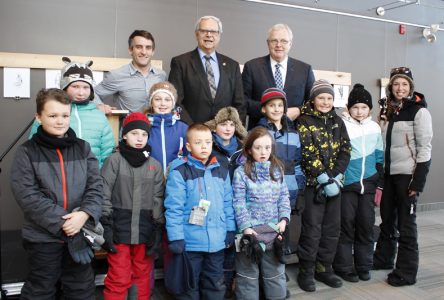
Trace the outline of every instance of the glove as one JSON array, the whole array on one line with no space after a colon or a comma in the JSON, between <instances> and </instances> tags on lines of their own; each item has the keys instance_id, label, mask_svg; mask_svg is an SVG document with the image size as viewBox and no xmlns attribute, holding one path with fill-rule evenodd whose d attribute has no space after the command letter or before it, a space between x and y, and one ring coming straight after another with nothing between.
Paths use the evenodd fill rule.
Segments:
<instances>
[{"instance_id":1,"label":"glove","mask_svg":"<svg viewBox=\"0 0 444 300\"><path fill-rule=\"evenodd\" d=\"M323 172L325 173L320 174L317 178L318 183L320 184L324 184L328 182L330 178L327 174L328 173Z\"/></svg>"},{"instance_id":2,"label":"glove","mask_svg":"<svg viewBox=\"0 0 444 300\"><path fill-rule=\"evenodd\" d=\"M340 188L344 187L343 186L343 182L342 182L344 177L342 173L340 173L335 177L334 178L335 182L336 181Z\"/></svg>"},{"instance_id":3,"label":"glove","mask_svg":"<svg viewBox=\"0 0 444 300\"><path fill-rule=\"evenodd\" d=\"M276 257L281 264L286 264L287 262L286 257L285 259L286 245L286 240L283 234L279 233L274 240L274 253Z\"/></svg>"},{"instance_id":4,"label":"glove","mask_svg":"<svg viewBox=\"0 0 444 300\"><path fill-rule=\"evenodd\" d=\"M77 263L83 264L87 264L91 262L91 261L94 256L94 254L91 248L83 234L83 231L71 237L66 237L67 244L69 252L73 260Z\"/></svg>"},{"instance_id":5,"label":"glove","mask_svg":"<svg viewBox=\"0 0 444 300\"><path fill-rule=\"evenodd\" d=\"M379 207L380 207L380 206L382 195L383 190L379 188L377 188L375 194L375 196L374 201L376 206Z\"/></svg>"},{"instance_id":6,"label":"glove","mask_svg":"<svg viewBox=\"0 0 444 300\"><path fill-rule=\"evenodd\" d=\"M338 183L336 183L333 179L333 182L329 184L327 184L324 188L324 192L327 197L334 197L338 195L339 195L340 191Z\"/></svg>"},{"instance_id":7,"label":"glove","mask_svg":"<svg viewBox=\"0 0 444 300\"><path fill-rule=\"evenodd\" d=\"M146 255L149 256L156 254L160 251L161 247L162 233L162 228L155 225L154 229L152 233L149 237L146 243Z\"/></svg>"},{"instance_id":8,"label":"glove","mask_svg":"<svg viewBox=\"0 0 444 300\"><path fill-rule=\"evenodd\" d=\"M245 254L252 262L253 263L257 264L261 262L262 256L264 252L257 239L254 235L250 234L244 234L241 239L240 242L240 251L245 253Z\"/></svg>"},{"instance_id":9,"label":"glove","mask_svg":"<svg viewBox=\"0 0 444 300\"><path fill-rule=\"evenodd\" d=\"M233 231L227 231L225 240L225 244L226 248L228 248L232 246L234 242L235 234L235 232Z\"/></svg>"},{"instance_id":10,"label":"glove","mask_svg":"<svg viewBox=\"0 0 444 300\"><path fill-rule=\"evenodd\" d=\"M176 240L169 243L168 247L171 252L175 254L180 254L184 252L185 248L185 242L182 238L182 240Z\"/></svg>"},{"instance_id":11,"label":"glove","mask_svg":"<svg viewBox=\"0 0 444 300\"><path fill-rule=\"evenodd\" d=\"M105 250L110 253L117 253L118 251L115 247L113 243L113 231L111 226L107 224L108 225L103 224L104 231L103 236L104 240L105 240L101 247Z\"/></svg>"}]
</instances>

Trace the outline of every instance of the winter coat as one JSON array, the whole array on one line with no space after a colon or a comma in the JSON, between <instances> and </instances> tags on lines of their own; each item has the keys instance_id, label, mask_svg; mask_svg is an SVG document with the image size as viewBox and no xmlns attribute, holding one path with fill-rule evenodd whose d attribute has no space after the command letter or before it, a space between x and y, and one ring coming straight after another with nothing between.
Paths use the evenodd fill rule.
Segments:
<instances>
[{"instance_id":1,"label":"winter coat","mask_svg":"<svg viewBox=\"0 0 444 300\"><path fill-rule=\"evenodd\" d=\"M275 124L269 122L267 118L263 116L260 120L257 125L266 128L274 139L276 150L276 155L284 164L285 179L290 196L290 200L293 208L295 206L299 191L305 189L305 176L301 167L301 144L298 132L294 128L293 122L289 119L287 119L287 129L278 130Z\"/></svg>"},{"instance_id":2,"label":"winter coat","mask_svg":"<svg viewBox=\"0 0 444 300\"><path fill-rule=\"evenodd\" d=\"M412 174L412 180L409 189L419 192L423 191L431 162L431 152L432 148L431 141L433 136L432 123L432 119L430 113L426 108L426 103L423 95L414 91L413 98L416 100L405 101L398 113L394 112L389 121L380 121L384 140L385 162L384 170L386 175L407 174Z\"/></svg>"},{"instance_id":3,"label":"winter coat","mask_svg":"<svg viewBox=\"0 0 444 300\"><path fill-rule=\"evenodd\" d=\"M165 174L169 163L180 156L186 156L188 152L185 147L186 141L186 133L188 125L180 120L176 115L169 113L171 114L154 114L148 116L152 127L150 130L148 143L151 147L152 151L151 156L160 162Z\"/></svg>"},{"instance_id":4,"label":"winter coat","mask_svg":"<svg viewBox=\"0 0 444 300\"><path fill-rule=\"evenodd\" d=\"M343 190L357 192L361 194L368 193L374 193L377 186L383 187L383 145L381 129L377 123L373 121L370 116L361 121L352 118L348 112L344 111L342 114L342 118L346 126L352 148L350 162L346 170L344 177L344 186Z\"/></svg>"},{"instance_id":5,"label":"winter coat","mask_svg":"<svg viewBox=\"0 0 444 300\"><path fill-rule=\"evenodd\" d=\"M24 220L22 235L25 240L37 243L60 242L64 234L62 228L65 221L62 217L78 207L89 215L96 225L102 213L102 202L103 182L100 176L98 162L87 142L79 139L71 146L59 149L45 147L31 139L18 147L11 170L11 187L15 198L24 213Z\"/></svg>"},{"instance_id":6,"label":"winter coat","mask_svg":"<svg viewBox=\"0 0 444 300\"><path fill-rule=\"evenodd\" d=\"M351 149L349 137L344 123L334 110L324 114L315 110L313 104L313 100L308 100L301 109L301 115L298 119L298 130L300 135L302 147L302 160L301 165L307 179L307 185L314 186L318 184L316 178L321 174L326 172L331 177L336 177L339 173L344 174L349 162L350 158Z\"/></svg>"},{"instance_id":7,"label":"winter coat","mask_svg":"<svg viewBox=\"0 0 444 300\"><path fill-rule=\"evenodd\" d=\"M189 154L188 156L174 160L171 164L166 185L165 207L166 227L169 241L181 240L185 240L186 251L216 252L225 248L225 240L227 231L235 231L235 227L234 214L232 202L232 190L227 169L221 167L214 156L211 156L206 165L194 158ZM207 215L202 226L190 224L189 219L192 208L199 205L201 198L211 202Z\"/></svg>"},{"instance_id":8,"label":"winter coat","mask_svg":"<svg viewBox=\"0 0 444 300\"><path fill-rule=\"evenodd\" d=\"M95 103L91 102L85 105L77 105L74 101L71 105L71 113L70 126L75 132L78 138L85 140L90 144L92 151L98 160L99 162L99 167L101 167L106 158L111 154L115 146L115 140L109 123L104 113L97 109ZM29 138L31 138L37 131L40 124L36 121L34 121Z\"/></svg>"},{"instance_id":9,"label":"winter coat","mask_svg":"<svg viewBox=\"0 0 444 300\"><path fill-rule=\"evenodd\" d=\"M217 160L222 167L226 168L229 172L230 177L230 181L232 180L235 169L239 166L238 159L242 154L242 145L241 141L237 138L238 145L237 150L231 155L224 149L219 144L216 139L213 138L213 144L212 153L217 159Z\"/></svg>"},{"instance_id":10,"label":"winter coat","mask_svg":"<svg viewBox=\"0 0 444 300\"><path fill-rule=\"evenodd\" d=\"M290 219L290 215L291 211L288 190L285 182L279 174L275 174L279 180L273 181L270 175L270 161L265 162L255 162L255 171L252 176L255 176L255 181L251 180L245 173L244 166L241 166L235 170L233 181L233 204L235 212L236 223L240 231L258 225L270 223L276 224L284 218Z\"/></svg>"},{"instance_id":11,"label":"winter coat","mask_svg":"<svg viewBox=\"0 0 444 300\"><path fill-rule=\"evenodd\" d=\"M101 173L104 180L104 195L103 216L108 217L112 224L114 241L118 243L129 244L138 244L147 242L149 237L152 233L154 224L164 224L164 210L163 206L164 188L164 178L162 168L159 162L151 157L141 166L136 168L130 165L126 159L118 152L111 155L105 162L102 168Z\"/></svg>"}]
</instances>

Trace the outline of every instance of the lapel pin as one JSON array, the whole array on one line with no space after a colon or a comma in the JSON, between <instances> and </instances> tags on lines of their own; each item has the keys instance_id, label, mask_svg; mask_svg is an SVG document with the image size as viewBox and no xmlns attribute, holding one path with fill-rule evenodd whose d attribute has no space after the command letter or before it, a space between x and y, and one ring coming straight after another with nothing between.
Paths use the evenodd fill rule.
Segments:
<instances>
[{"instance_id":1,"label":"lapel pin","mask_svg":"<svg viewBox=\"0 0 444 300\"><path fill-rule=\"evenodd\" d=\"M224 66L226 66L226 63L224 62L221 64Z\"/></svg>"}]
</instances>

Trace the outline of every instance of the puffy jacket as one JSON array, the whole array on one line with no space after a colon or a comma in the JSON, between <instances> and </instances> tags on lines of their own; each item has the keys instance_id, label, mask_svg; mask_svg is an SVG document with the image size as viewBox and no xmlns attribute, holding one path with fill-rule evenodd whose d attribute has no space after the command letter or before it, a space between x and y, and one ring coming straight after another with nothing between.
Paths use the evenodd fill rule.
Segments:
<instances>
[{"instance_id":1,"label":"puffy jacket","mask_svg":"<svg viewBox=\"0 0 444 300\"><path fill-rule=\"evenodd\" d=\"M388 122L381 121L381 125L383 136L385 143L385 174L395 175L398 174L413 174L409 189L420 192L423 191L431 162L431 151L432 147L431 142L433 136L432 123L432 119L430 113L426 108L426 103L423 95L414 91L413 98L415 100L405 101L399 112L393 114Z\"/></svg>"},{"instance_id":2,"label":"puffy jacket","mask_svg":"<svg viewBox=\"0 0 444 300\"><path fill-rule=\"evenodd\" d=\"M162 168L159 162L151 157L141 166L136 168L131 166L118 151L106 159L101 171L102 176L104 180L104 196L103 215L111 221L113 229L113 237L115 242L127 244L138 244L147 242L148 239L152 232L154 224L164 224L164 213L163 200L165 183Z\"/></svg>"},{"instance_id":3,"label":"puffy jacket","mask_svg":"<svg viewBox=\"0 0 444 300\"><path fill-rule=\"evenodd\" d=\"M377 123L371 120L371 116L361 121L352 118L348 112L344 111L342 114L342 118L346 126L352 149L350 162L344 176L344 190L357 192L361 194L368 193L374 193L376 186L383 187L382 181L383 179L383 145L381 129Z\"/></svg>"},{"instance_id":4,"label":"puffy jacket","mask_svg":"<svg viewBox=\"0 0 444 300\"><path fill-rule=\"evenodd\" d=\"M286 218L290 221L290 215L291 211L288 191L285 180L272 181L270 174L270 161L260 163L255 161L255 169L256 181L251 180L245 173L243 165L235 170L233 181L233 190L234 194L233 203L237 225L240 231L258 225L266 224L271 222L277 224L281 219ZM276 174L278 178L281 176Z\"/></svg>"},{"instance_id":5,"label":"puffy jacket","mask_svg":"<svg viewBox=\"0 0 444 300\"><path fill-rule=\"evenodd\" d=\"M108 121L105 115L96 108L96 104L92 102L85 105L76 105L74 101L71 105L71 113L70 126L75 132L78 138L85 140L90 144L92 151L99 161L99 167L101 167L106 158L111 154L115 146L115 139ZM29 138L31 138L37 131L37 129L40 124L36 121L34 121Z\"/></svg>"},{"instance_id":6,"label":"puffy jacket","mask_svg":"<svg viewBox=\"0 0 444 300\"><path fill-rule=\"evenodd\" d=\"M188 153L185 146L186 142L186 132L188 128L188 125L180 120L175 114L154 114L148 116L152 126L150 130L148 143L151 147L151 156L160 162L165 174L169 163L180 156L186 156Z\"/></svg>"},{"instance_id":7,"label":"puffy jacket","mask_svg":"<svg viewBox=\"0 0 444 300\"><path fill-rule=\"evenodd\" d=\"M78 138L76 143L68 147L60 149L48 148L39 144L32 139L18 147L11 170L11 187L15 198L24 213L24 222L22 232L23 238L31 242L59 242L63 236L62 226L64 222L62 217L78 207L85 212L97 223L101 215L103 198L102 199L103 185L102 177L100 177L98 163L90 148L89 144Z\"/></svg>"},{"instance_id":8,"label":"puffy jacket","mask_svg":"<svg viewBox=\"0 0 444 300\"><path fill-rule=\"evenodd\" d=\"M206 165L189 155L187 157L175 159L171 164L166 185L165 211L166 223L166 227L169 241L180 240L184 239L185 243L186 251L216 252L225 248L225 239L227 231L235 231L235 227L234 214L232 202L232 190L227 169L221 167L213 155ZM190 224L189 219L192 208L199 205L200 198L211 202L207 215L202 226Z\"/></svg>"},{"instance_id":9,"label":"puffy jacket","mask_svg":"<svg viewBox=\"0 0 444 300\"><path fill-rule=\"evenodd\" d=\"M237 150L231 155L224 149L219 144L217 140L213 137L213 143L212 154L216 156L217 160L221 166L229 170L230 180L232 180L235 169L239 166L238 161L239 156L242 154L242 145L241 141L237 138L238 145ZM214 132L213 135L215 134Z\"/></svg>"},{"instance_id":10,"label":"puffy jacket","mask_svg":"<svg viewBox=\"0 0 444 300\"><path fill-rule=\"evenodd\" d=\"M314 186L318 184L316 178L325 171L330 177L334 177L340 173L344 174L349 162L350 158L351 149L349 137L344 123L334 110L324 114L313 109L313 100L308 100L301 109L301 115L298 119L298 130L300 135L302 147L302 160L301 164L307 179L307 185Z\"/></svg>"}]
</instances>

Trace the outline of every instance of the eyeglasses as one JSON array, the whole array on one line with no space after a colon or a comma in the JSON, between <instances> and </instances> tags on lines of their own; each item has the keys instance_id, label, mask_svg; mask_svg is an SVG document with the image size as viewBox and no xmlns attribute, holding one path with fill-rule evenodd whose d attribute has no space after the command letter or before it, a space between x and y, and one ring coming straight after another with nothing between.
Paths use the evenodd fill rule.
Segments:
<instances>
[{"instance_id":1,"label":"eyeglasses","mask_svg":"<svg viewBox=\"0 0 444 300\"><path fill-rule=\"evenodd\" d=\"M290 42L290 41L283 39L280 40L276 39L271 39L273 40L268 40L269 43L274 46L278 44L279 43L285 46L289 44Z\"/></svg>"},{"instance_id":2,"label":"eyeglasses","mask_svg":"<svg viewBox=\"0 0 444 300\"><path fill-rule=\"evenodd\" d=\"M198 29L199 33L204 34L218 35L219 33L219 31L217 30L202 29Z\"/></svg>"}]
</instances>

